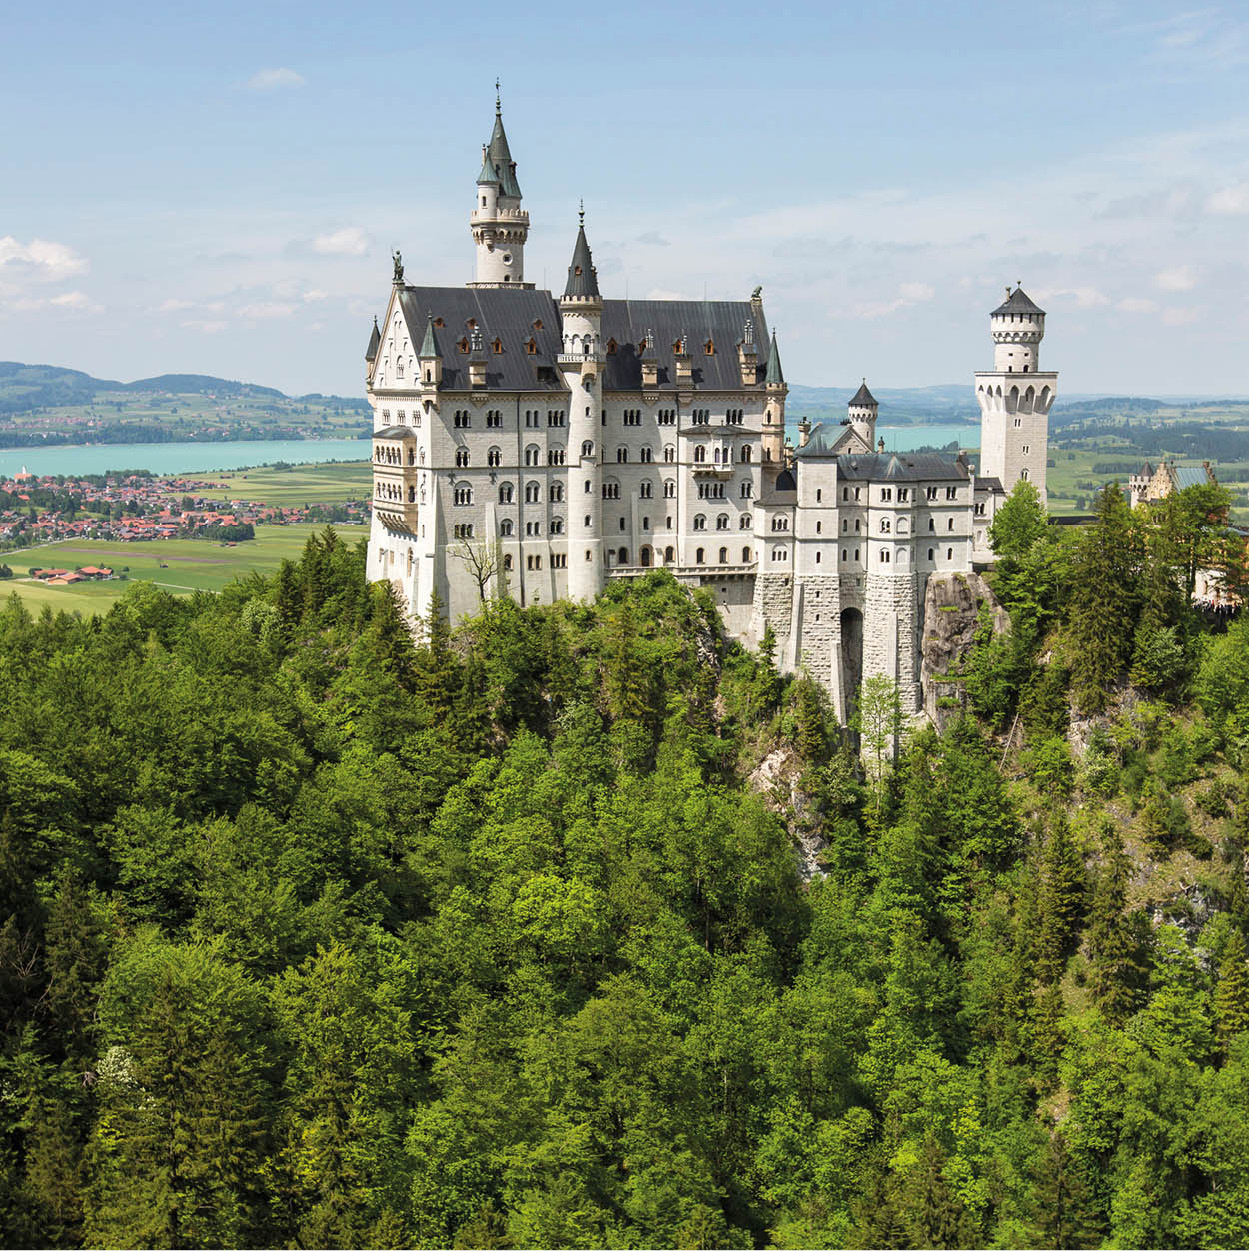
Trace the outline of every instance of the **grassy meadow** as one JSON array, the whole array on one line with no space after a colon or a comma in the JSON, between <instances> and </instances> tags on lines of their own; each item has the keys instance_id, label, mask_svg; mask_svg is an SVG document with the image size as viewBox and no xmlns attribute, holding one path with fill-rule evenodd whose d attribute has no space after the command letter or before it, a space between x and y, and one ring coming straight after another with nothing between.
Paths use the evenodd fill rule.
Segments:
<instances>
[{"instance_id":1,"label":"grassy meadow","mask_svg":"<svg viewBox=\"0 0 1249 1251\"><path fill-rule=\"evenodd\" d=\"M269 466L244 470L181 475L187 479L208 480L221 484L219 488L194 492L204 498L227 501L242 500L276 506L295 507L316 504L335 503L368 498L371 491L371 468L368 459L356 462L302 465L288 468Z\"/></svg>"},{"instance_id":2,"label":"grassy meadow","mask_svg":"<svg viewBox=\"0 0 1249 1251\"><path fill-rule=\"evenodd\" d=\"M323 527L307 525L257 527L255 539L230 547L206 540L176 539L129 543L72 539L6 554L4 559L14 571L14 578L0 584L0 595L16 592L34 613L45 607L88 615L104 612L136 581L145 579L181 596L199 589L216 591L254 570L270 574L285 558L297 559L309 535ZM63 567L68 569L91 564L109 566L117 573L129 567L125 579L60 587L27 580L31 568ZM347 526L338 531L348 543L366 536L365 527Z\"/></svg>"}]
</instances>

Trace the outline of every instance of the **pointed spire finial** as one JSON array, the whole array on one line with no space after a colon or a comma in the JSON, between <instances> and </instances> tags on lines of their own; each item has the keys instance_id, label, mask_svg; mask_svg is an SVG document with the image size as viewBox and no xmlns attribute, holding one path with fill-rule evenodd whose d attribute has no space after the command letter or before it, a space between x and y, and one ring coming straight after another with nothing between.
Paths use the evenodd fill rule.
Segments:
<instances>
[{"instance_id":1,"label":"pointed spire finial","mask_svg":"<svg viewBox=\"0 0 1249 1251\"><path fill-rule=\"evenodd\" d=\"M582 198L579 202L579 225L583 227L585 214L584 205L584 201Z\"/></svg>"},{"instance_id":2,"label":"pointed spire finial","mask_svg":"<svg viewBox=\"0 0 1249 1251\"><path fill-rule=\"evenodd\" d=\"M501 102L500 79L496 76L496 115L501 115Z\"/></svg>"}]
</instances>

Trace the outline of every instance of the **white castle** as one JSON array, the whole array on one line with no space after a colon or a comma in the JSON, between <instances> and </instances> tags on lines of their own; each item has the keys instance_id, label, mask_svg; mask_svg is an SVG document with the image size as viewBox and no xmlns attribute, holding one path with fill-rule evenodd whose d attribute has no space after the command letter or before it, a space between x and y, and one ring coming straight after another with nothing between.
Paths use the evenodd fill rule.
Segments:
<instances>
[{"instance_id":1,"label":"white castle","mask_svg":"<svg viewBox=\"0 0 1249 1251\"><path fill-rule=\"evenodd\" d=\"M840 425L801 423L797 449L785 440L786 387L775 332L769 332L759 288L743 302L604 299L581 218L562 297L525 282L524 249L530 227L497 102L493 133L485 148L469 224L476 247L476 279L462 288L409 286L397 252L390 298L367 349L367 395L373 410L373 515L367 569L370 580L391 579L414 617L426 613L436 590L451 621L477 611L487 597L506 593L523 605L595 598L609 578L636 577L658 566L714 594L730 634L753 644L772 626L783 670L805 668L826 687L844 721L861 677L882 672L897 681L906 712L920 708L920 639L926 585L933 576L965 574L990 557L985 533L996 509L1016 480L1029 478L1045 496L1048 416L1058 375L1038 370L1045 314L1017 287L991 315L995 369L974 375L982 419L980 473L962 456L887 452L875 432L878 406L864 382Z\"/></svg>"}]
</instances>

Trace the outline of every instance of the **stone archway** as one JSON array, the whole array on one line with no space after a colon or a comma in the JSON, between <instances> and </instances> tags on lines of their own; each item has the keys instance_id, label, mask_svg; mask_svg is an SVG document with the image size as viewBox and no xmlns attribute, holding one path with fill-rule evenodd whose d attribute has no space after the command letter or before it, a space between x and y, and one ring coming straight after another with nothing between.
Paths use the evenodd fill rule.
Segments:
<instances>
[{"instance_id":1,"label":"stone archway","mask_svg":"<svg viewBox=\"0 0 1249 1251\"><path fill-rule=\"evenodd\" d=\"M862 678L863 648L863 615L859 609L851 607L842 611L840 618L843 705L847 719L851 716L852 710Z\"/></svg>"}]
</instances>

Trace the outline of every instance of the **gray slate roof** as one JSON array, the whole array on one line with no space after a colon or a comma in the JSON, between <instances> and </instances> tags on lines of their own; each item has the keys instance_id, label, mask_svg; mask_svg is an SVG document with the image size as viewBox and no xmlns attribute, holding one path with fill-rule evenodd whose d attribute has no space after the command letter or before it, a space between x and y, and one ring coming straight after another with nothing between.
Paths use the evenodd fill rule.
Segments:
<instances>
[{"instance_id":1,"label":"gray slate roof","mask_svg":"<svg viewBox=\"0 0 1249 1251\"><path fill-rule=\"evenodd\" d=\"M394 439L415 438L415 432L411 427L405 426L391 426L374 432L373 437L378 438Z\"/></svg>"},{"instance_id":2,"label":"gray slate roof","mask_svg":"<svg viewBox=\"0 0 1249 1251\"><path fill-rule=\"evenodd\" d=\"M1044 310L1040 309L1024 292L1021 286L1017 286L1003 303L994 310L991 316L1014 314L1037 314L1044 316Z\"/></svg>"},{"instance_id":3,"label":"gray slate roof","mask_svg":"<svg viewBox=\"0 0 1249 1251\"><path fill-rule=\"evenodd\" d=\"M588 242L582 223L579 227L564 293L564 297L600 297L600 292Z\"/></svg>"},{"instance_id":4,"label":"gray slate roof","mask_svg":"<svg viewBox=\"0 0 1249 1251\"><path fill-rule=\"evenodd\" d=\"M475 319L486 343L487 387L493 390L566 392L555 364L563 346L559 306L550 292L516 288L402 287L398 298L413 342L421 340L431 316L445 323L436 333L443 362L443 390L469 392L468 353L459 352L459 341L472 339L468 321ZM640 350L648 329L653 329L659 391L676 391L672 346L684 330L689 341L694 387L703 390L741 391L741 378L736 349L751 308L749 301L649 301L604 299L601 327L604 342L616 341L616 351L605 358L604 392L636 392L642 389ZM533 337L537 353L529 356L525 343ZM761 317L756 316L756 333L767 334ZM492 343L499 338L503 352L495 354ZM716 347L713 356L704 351L708 340ZM762 368L756 368L756 377L762 382Z\"/></svg>"},{"instance_id":5,"label":"gray slate roof","mask_svg":"<svg viewBox=\"0 0 1249 1251\"><path fill-rule=\"evenodd\" d=\"M495 390L564 392L563 381L555 366L562 345L559 309L550 293L517 288L423 287L403 287L398 298L413 341L427 329L429 316L445 322L438 332L443 363L443 390L471 391L468 367L469 353L458 350L462 339L471 343L469 320L475 320L482 333L485 346L487 387ZM530 356L525 345L531 337L536 343L536 353ZM498 339L503 350L496 354L492 345Z\"/></svg>"},{"instance_id":6,"label":"gray slate roof","mask_svg":"<svg viewBox=\"0 0 1249 1251\"><path fill-rule=\"evenodd\" d=\"M1005 494L1005 490L999 478L994 476L976 477L975 485L977 490L986 490L992 493L1000 493Z\"/></svg>"},{"instance_id":7,"label":"gray slate roof","mask_svg":"<svg viewBox=\"0 0 1249 1251\"><path fill-rule=\"evenodd\" d=\"M849 402L848 406L859 407L878 407L878 404L867 387L865 379L856 393Z\"/></svg>"},{"instance_id":8,"label":"gray slate roof","mask_svg":"<svg viewBox=\"0 0 1249 1251\"><path fill-rule=\"evenodd\" d=\"M838 476L849 480L932 481L968 480L969 472L966 463L955 458L936 453L834 453L833 448L842 431L839 427L827 422L813 428L807 444L796 451L798 461L835 457L838 462Z\"/></svg>"},{"instance_id":9,"label":"gray slate roof","mask_svg":"<svg viewBox=\"0 0 1249 1251\"><path fill-rule=\"evenodd\" d=\"M741 374L736 348L743 335L745 321L752 316L750 301L607 300L603 301L602 334L604 342L616 341L616 351L606 357L604 391L639 391L642 387L640 350L649 328L654 331L654 348L659 389L676 390L673 345L685 332L696 389L741 391ZM761 317L756 316L756 334L767 334ZM714 355L707 355L704 347L709 340L714 346ZM756 369L756 378L761 381L762 370Z\"/></svg>"},{"instance_id":10,"label":"gray slate roof","mask_svg":"<svg viewBox=\"0 0 1249 1251\"><path fill-rule=\"evenodd\" d=\"M366 362L373 362L376 358L380 345L380 332L376 316L373 323L373 327L368 346L366 350Z\"/></svg>"},{"instance_id":11,"label":"gray slate roof","mask_svg":"<svg viewBox=\"0 0 1249 1251\"><path fill-rule=\"evenodd\" d=\"M1204 466L1175 466L1172 471L1177 489L1182 490L1190 487L1207 485L1210 481L1211 477Z\"/></svg>"}]
</instances>

